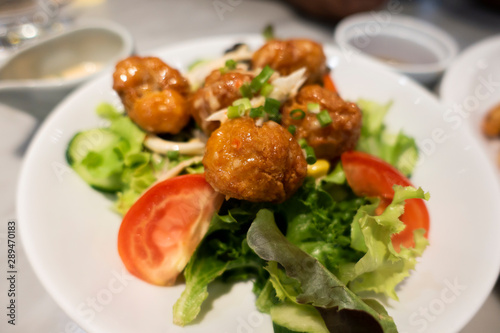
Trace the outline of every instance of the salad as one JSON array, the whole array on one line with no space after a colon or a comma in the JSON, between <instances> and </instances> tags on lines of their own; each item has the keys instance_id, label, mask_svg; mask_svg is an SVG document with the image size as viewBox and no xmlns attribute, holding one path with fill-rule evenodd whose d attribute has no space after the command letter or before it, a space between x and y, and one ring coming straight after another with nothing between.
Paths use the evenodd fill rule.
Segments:
<instances>
[{"instance_id":1,"label":"salad","mask_svg":"<svg viewBox=\"0 0 500 333\"><path fill-rule=\"evenodd\" d=\"M313 41L302 39L280 40L271 38L255 53L245 45L236 45L218 59L198 61L183 74L157 58L134 56L119 62L113 75L113 87L123 102L123 112L106 103L97 106L97 113L108 122L107 126L77 133L68 145L67 160L80 177L97 190L113 194L115 211L124 216L118 236L118 252L129 272L146 282L161 286L173 285L183 274L186 288L173 308L174 324L187 325L197 317L208 294L207 288L215 279L230 283L253 280L257 310L270 315L275 332L398 332L395 323L378 301L368 297L375 293L397 299L396 286L408 276L428 244L429 217L424 201L430 196L409 182L418 154L415 141L403 133L392 133L385 128L383 119L392 104L361 100L355 103L344 101L338 93L329 73L322 47Z\"/></svg>"}]
</instances>

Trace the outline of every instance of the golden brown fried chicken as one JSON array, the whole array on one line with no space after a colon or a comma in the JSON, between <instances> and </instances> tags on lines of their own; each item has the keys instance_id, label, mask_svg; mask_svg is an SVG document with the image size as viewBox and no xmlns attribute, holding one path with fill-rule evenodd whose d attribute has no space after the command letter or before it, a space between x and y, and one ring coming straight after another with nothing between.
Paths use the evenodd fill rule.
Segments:
<instances>
[{"instance_id":1,"label":"golden brown fried chicken","mask_svg":"<svg viewBox=\"0 0 500 333\"><path fill-rule=\"evenodd\" d=\"M310 40L304 39L292 39L290 40L273 40L269 41L258 50L254 54L252 58L252 66L255 68L262 68L267 64L282 75L288 75L304 66L307 71L307 83L320 83L322 79L323 75L327 73L326 58L321 45Z\"/></svg>"},{"instance_id":2,"label":"golden brown fried chicken","mask_svg":"<svg viewBox=\"0 0 500 333\"><path fill-rule=\"evenodd\" d=\"M499 136L500 136L500 104L499 104L494 107L488 111L487 115L484 118L482 124L482 129L483 133L486 137L493 138Z\"/></svg>"},{"instance_id":3,"label":"golden brown fried chicken","mask_svg":"<svg viewBox=\"0 0 500 333\"><path fill-rule=\"evenodd\" d=\"M302 88L295 97L294 99L286 103L282 109L282 125L287 129L291 124L296 127L295 137L297 140L304 138L307 142L314 150L317 157L330 160L339 156L343 152L354 149L359 138L362 120L362 115L358 107L353 103L349 103L340 98L337 93L330 91L318 85L310 85ZM317 118L317 114L308 111L307 103L315 103L319 104L321 110L327 110L333 122L323 128ZM303 119L293 119L298 113L290 114L295 108L304 111L305 115Z\"/></svg>"},{"instance_id":4,"label":"golden brown fried chicken","mask_svg":"<svg viewBox=\"0 0 500 333\"><path fill-rule=\"evenodd\" d=\"M144 57L132 56L121 61L117 64L113 77L113 88L119 95L130 118L139 126L147 131L155 133L166 133L177 134L189 121L190 116L186 106L186 98L189 92L189 84L179 71L169 66L157 57Z\"/></svg>"},{"instance_id":5,"label":"golden brown fried chicken","mask_svg":"<svg viewBox=\"0 0 500 333\"><path fill-rule=\"evenodd\" d=\"M256 126L254 120L248 117L228 120L217 129L208 140L203 161L207 181L219 192L229 197L256 202L270 202L279 203L287 199L300 187L307 172L307 164L301 149L297 142L286 129L272 121L265 122L262 127Z\"/></svg>"},{"instance_id":6,"label":"golden brown fried chicken","mask_svg":"<svg viewBox=\"0 0 500 333\"><path fill-rule=\"evenodd\" d=\"M220 70L215 70L206 78L204 86L191 95L187 102L188 108L195 121L206 134L211 133L220 126L220 122L216 121L206 121L206 118L218 110L228 107L236 100L242 97L239 88L246 82L250 82L253 78L252 74L233 71L222 74Z\"/></svg>"}]
</instances>

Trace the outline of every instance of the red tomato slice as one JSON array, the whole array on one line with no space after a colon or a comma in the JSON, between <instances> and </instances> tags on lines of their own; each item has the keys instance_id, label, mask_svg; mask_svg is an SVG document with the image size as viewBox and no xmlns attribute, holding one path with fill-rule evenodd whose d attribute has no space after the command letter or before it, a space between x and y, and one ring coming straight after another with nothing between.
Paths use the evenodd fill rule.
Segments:
<instances>
[{"instance_id":1,"label":"red tomato slice","mask_svg":"<svg viewBox=\"0 0 500 333\"><path fill-rule=\"evenodd\" d=\"M220 207L224 197L216 192L206 181L204 175L185 175L169 179L157 184L144 193L129 210L122 221L118 236L118 251L123 262L130 273L147 282L157 285L172 285L187 263L207 231L212 216Z\"/></svg>"},{"instance_id":2,"label":"red tomato slice","mask_svg":"<svg viewBox=\"0 0 500 333\"><path fill-rule=\"evenodd\" d=\"M371 155L362 152L350 151L342 154L341 159L347 181L350 186L356 194L360 196L377 197L381 198L380 206L376 209L378 214L382 213L385 208L389 205L394 195L393 185L409 186L413 186L409 180L391 165L380 159ZM394 247L398 252L401 245L408 247L414 247L413 230L421 228L425 228L427 238L428 236L430 221L428 212L425 204L422 199L407 199L405 206L405 211L400 220L406 224L406 228L401 232L393 236L392 241Z\"/></svg>"},{"instance_id":3,"label":"red tomato slice","mask_svg":"<svg viewBox=\"0 0 500 333\"><path fill-rule=\"evenodd\" d=\"M337 93L337 89L329 73L323 76L323 80L324 88L333 92Z\"/></svg>"}]
</instances>

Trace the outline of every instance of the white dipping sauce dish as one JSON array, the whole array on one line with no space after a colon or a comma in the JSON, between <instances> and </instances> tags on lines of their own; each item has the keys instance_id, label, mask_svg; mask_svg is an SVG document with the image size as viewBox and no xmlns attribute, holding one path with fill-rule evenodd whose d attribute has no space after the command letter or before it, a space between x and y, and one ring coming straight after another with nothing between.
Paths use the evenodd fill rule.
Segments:
<instances>
[{"instance_id":1,"label":"white dipping sauce dish","mask_svg":"<svg viewBox=\"0 0 500 333\"><path fill-rule=\"evenodd\" d=\"M456 56L458 52L458 47L456 42L449 34L435 26L425 22L408 16L383 12L373 12L353 15L346 18L339 23L334 34L335 41L346 55L350 53L362 53L383 62L389 67L396 71L409 76L423 84L432 84L439 78Z\"/></svg>"},{"instance_id":2,"label":"white dipping sauce dish","mask_svg":"<svg viewBox=\"0 0 500 333\"><path fill-rule=\"evenodd\" d=\"M22 109L30 108L34 105L51 108L75 87L115 65L115 63L133 53L133 40L129 32L124 28L112 22L104 21L84 23L62 32L39 40L22 48L7 58L0 67L0 101Z\"/></svg>"}]
</instances>

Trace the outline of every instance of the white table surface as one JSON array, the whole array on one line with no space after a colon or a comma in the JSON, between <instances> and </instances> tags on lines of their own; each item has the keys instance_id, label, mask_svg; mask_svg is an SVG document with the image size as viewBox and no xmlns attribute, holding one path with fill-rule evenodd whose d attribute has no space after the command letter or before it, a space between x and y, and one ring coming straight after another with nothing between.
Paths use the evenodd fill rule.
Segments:
<instances>
[{"instance_id":1,"label":"white table surface","mask_svg":"<svg viewBox=\"0 0 500 333\"><path fill-rule=\"evenodd\" d=\"M301 16L297 12L278 1L220 0L233 8L219 15L214 6L218 1L206 0L79 0L65 14L71 13L76 21L91 18L97 18L113 20L127 27L135 38L137 54L146 55L150 50L188 39L232 33L259 33L264 26L270 23L274 24L277 35L284 37L300 36L312 38L320 42L332 42L334 23L317 22ZM7 220L16 219L15 196L18 174L26 148L45 113L51 109L50 105L35 105L28 100L21 106L6 103L6 97L0 94L0 171L0 269L7 272L6 244ZM22 247L18 246L18 285L16 326L8 325L5 307L7 303L7 281L3 274L0 280L0 309L0 332L10 332L29 333L33 332L70 333L83 332L74 322L63 313L39 283L23 252ZM462 49L481 39L500 32L500 12L493 12L465 0L457 1L406 0L399 1L404 13L420 17L445 29L455 37ZM497 285L483 306L468 325L460 332L464 333L489 332L493 333L500 332L500 282Z\"/></svg>"}]
</instances>

